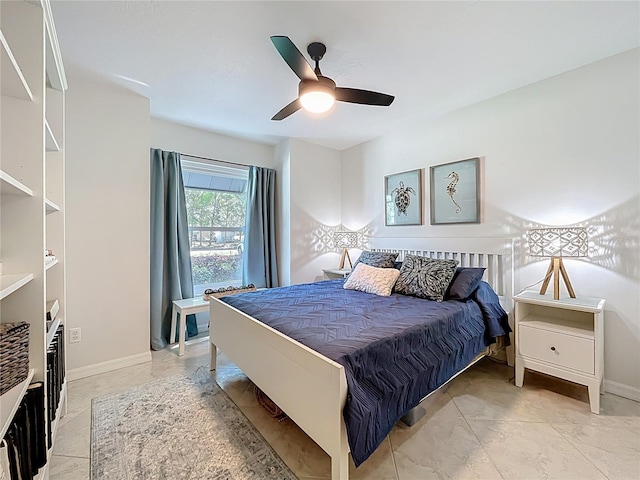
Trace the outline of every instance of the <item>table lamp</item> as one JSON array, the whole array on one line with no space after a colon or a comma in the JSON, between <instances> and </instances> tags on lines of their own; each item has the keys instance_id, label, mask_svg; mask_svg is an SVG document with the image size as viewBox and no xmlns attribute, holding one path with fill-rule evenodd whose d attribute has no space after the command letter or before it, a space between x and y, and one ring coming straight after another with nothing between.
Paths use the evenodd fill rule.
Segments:
<instances>
[{"instance_id":1,"label":"table lamp","mask_svg":"<svg viewBox=\"0 0 640 480\"><path fill-rule=\"evenodd\" d=\"M528 239L530 255L536 257L551 257L550 264L541 287L540 294L544 296L552 276L554 283L554 299L559 300L560 280L561 275L571 298L576 298L574 291L563 263L563 257L588 257L588 237L586 229L581 227L562 227L558 228L545 228L528 230Z\"/></svg>"},{"instance_id":2,"label":"table lamp","mask_svg":"<svg viewBox=\"0 0 640 480\"><path fill-rule=\"evenodd\" d=\"M345 263L345 259L348 260L349 268L353 266L348 252L348 248L354 248L358 246L357 239L357 233L348 231L338 231L333 233L334 242L334 246L338 248L342 248L342 252L340 260L339 269L344 269Z\"/></svg>"}]
</instances>

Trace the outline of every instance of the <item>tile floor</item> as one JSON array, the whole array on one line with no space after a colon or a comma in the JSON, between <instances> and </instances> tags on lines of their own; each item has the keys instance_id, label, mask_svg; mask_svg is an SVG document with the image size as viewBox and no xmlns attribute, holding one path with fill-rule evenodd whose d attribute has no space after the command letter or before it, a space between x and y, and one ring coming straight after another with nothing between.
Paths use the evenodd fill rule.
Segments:
<instances>
[{"instance_id":1,"label":"tile floor","mask_svg":"<svg viewBox=\"0 0 640 480\"><path fill-rule=\"evenodd\" d=\"M590 414L586 388L527 371L524 388L513 386L513 370L507 366L485 359L454 380L446 392L426 401L430 404L427 415L411 428L397 425L376 452L358 469L351 465L351 478L378 480L477 479L585 479L640 480L640 404L608 393L601 398L601 415ZM185 357L178 357L175 350L154 351L152 362L70 382L67 415L61 419L50 469L50 480L87 480L89 476L91 398L115 392L159 378L192 370L209 362L207 339L189 341ZM291 421L276 422L255 401L252 384L237 367L221 358L216 375L220 384L301 480L330 478L330 458Z\"/></svg>"}]
</instances>

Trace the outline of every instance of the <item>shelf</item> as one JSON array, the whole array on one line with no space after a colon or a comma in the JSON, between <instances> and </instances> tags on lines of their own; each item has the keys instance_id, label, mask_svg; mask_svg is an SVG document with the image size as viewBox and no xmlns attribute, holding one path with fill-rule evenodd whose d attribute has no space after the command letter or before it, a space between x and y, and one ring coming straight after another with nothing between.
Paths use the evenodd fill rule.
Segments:
<instances>
[{"instance_id":1,"label":"shelf","mask_svg":"<svg viewBox=\"0 0 640 480\"><path fill-rule=\"evenodd\" d=\"M30 369L27 377L24 381L17 385L0 397L0 424L1 428L0 433L0 439L3 438L22 400L34 374L34 369Z\"/></svg>"},{"instance_id":2,"label":"shelf","mask_svg":"<svg viewBox=\"0 0 640 480\"><path fill-rule=\"evenodd\" d=\"M56 212L60 211L60 207L49 199L45 198L45 202L46 212L47 214Z\"/></svg>"},{"instance_id":3,"label":"shelf","mask_svg":"<svg viewBox=\"0 0 640 480\"><path fill-rule=\"evenodd\" d=\"M48 270L55 265L58 264L59 260L56 258L50 261L45 260L45 271Z\"/></svg>"},{"instance_id":4,"label":"shelf","mask_svg":"<svg viewBox=\"0 0 640 480\"><path fill-rule=\"evenodd\" d=\"M18 99L32 101L33 97L32 93L12 52L2 32L0 30L0 42L2 45L2 56L0 69L3 73L2 78L2 83L1 94Z\"/></svg>"},{"instance_id":5,"label":"shelf","mask_svg":"<svg viewBox=\"0 0 640 480\"><path fill-rule=\"evenodd\" d=\"M593 329L593 325L585 321L574 320L563 318L556 318L532 314L525 317L519 321L519 326L529 326L535 328L552 332L576 336L593 340L595 335Z\"/></svg>"},{"instance_id":6,"label":"shelf","mask_svg":"<svg viewBox=\"0 0 640 480\"><path fill-rule=\"evenodd\" d=\"M6 297L20 288L26 284L34 278L32 274L14 274L12 275L4 275L0 276L0 300Z\"/></svg>"},{"instance_id":7,"label":"shelf","mask_svg":"<svg viewBox=\"0 0 640 480\"><path fill-rule=\"evenodd\" d=\"M8 174L0 169L0 189L2 195L18 195L33 196L33 191L25 185Z\"/></svg>"},{"instance_id":8,"label":"shelf","mask_svg":"<svg viewBox=\"0 0 640 480\"><path fill-rule=\"evenodd\" d=\"M45 141L46 151L53 152L60 151L60 147L47 120L45 118Z\"/></svg>"}]
</instances>

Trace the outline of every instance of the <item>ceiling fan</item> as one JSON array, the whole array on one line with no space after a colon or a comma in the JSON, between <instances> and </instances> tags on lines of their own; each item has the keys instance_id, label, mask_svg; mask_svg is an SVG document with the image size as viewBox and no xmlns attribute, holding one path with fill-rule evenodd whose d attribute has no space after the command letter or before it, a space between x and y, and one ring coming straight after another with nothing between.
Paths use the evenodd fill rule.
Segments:
<instances>
[{"instance_id":1,"label":"ceiling fan","mask_svg":"<svg viewBox=\"0 0 640 480\"><path fill-rule=\"evenodd\" d=\"M272 120L280 121L302 108L315 113L325 112L331 108L335 101L378 106L389 106L393 101L395 97L390 95L366 90L338 87L333 80L322 75L319 66L319 62L323 57L326 51L325 44L314 42L308 45L307 52L315 62L315 70L311 67L302 54L287 36L270 36L271 40L277 50L296 75L300 78L298 98L286 106L273 116Z\"/></svg>"}]
</instances>

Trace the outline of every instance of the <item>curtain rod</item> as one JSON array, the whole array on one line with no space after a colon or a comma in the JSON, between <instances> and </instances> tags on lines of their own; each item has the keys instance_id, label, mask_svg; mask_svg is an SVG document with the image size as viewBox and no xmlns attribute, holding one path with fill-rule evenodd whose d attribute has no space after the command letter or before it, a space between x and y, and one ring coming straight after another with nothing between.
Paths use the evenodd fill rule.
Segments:
<instances>
[{"instance_id":1,"label":"curtain rod","mask_svg":"<svg viewBox=\"0 0 640 480\"><path fill-rule=\"evenodd\" d=\"M249 165L241 163L227 161L198 156L185 153L180 153L181 156L189 157L193 158L206 160L210 161L223 163L238 166L243 166L249 168L253 165Z\"/></svg>"}]
</instances>

